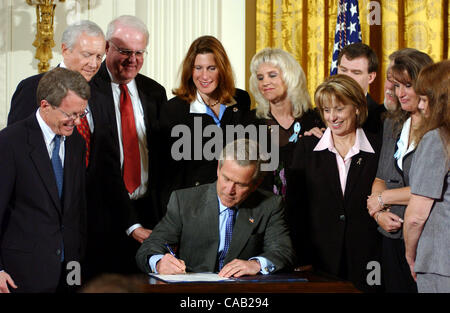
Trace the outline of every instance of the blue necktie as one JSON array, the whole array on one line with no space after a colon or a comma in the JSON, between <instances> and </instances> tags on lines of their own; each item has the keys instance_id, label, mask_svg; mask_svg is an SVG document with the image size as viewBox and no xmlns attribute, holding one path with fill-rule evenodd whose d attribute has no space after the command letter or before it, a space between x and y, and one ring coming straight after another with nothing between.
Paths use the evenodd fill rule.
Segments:
<instances>
[{"instance_id":1,"label":"blue necktie","mask_svg":"<svg viewBox=\"0 0 450 313\"><path fill-rule=\"evenodd\" d=\"M62 194L63 180L63 172L62 163L59 154L61 138L61 135L55 135L54 140L54 147L52 152L52 156L51 160L56 180L58 191L59 198L61 199ZM64 243L62 243L61 252L61 257L60 259L62 263L64 260Z\"/></svg>"},{"instance_id":2,"label":"blue necktie","mask_svg":"<svg viewBox=\"0 0 450 313\"><path fill-rule=\"evenodd\" d=\"M226 222L225 237L224 247L222 251L219 256L219 271L223 268L224 264L224 261L228 251L231 242L234 224L234 216L236 212L233 208L228 208L228 217Z\"/></svg>"},{"instance_id":3,"label":"blue necktie","mask_svg":"<svg viewBox=\"0 0 450 313\"><path fill-rule=\"evenodd\" d=\"M62 194L63 182L63 172L62 163L59 155L60 145L61 135L55 135L54 140L54 147L52 152L52 156L51 160L55 176L56 182L57 185L59 198L61 198Z\"/></svg>"}]
</instances>

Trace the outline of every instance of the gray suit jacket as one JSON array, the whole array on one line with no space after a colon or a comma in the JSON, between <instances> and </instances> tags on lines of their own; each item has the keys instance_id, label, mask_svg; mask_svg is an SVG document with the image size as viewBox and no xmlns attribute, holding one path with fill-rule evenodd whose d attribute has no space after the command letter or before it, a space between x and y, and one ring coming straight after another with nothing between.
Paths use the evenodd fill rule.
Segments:
<instances>
[{"instance_id":1,"label":"gray suit jacket","mask_svg":"<svg viewBox=\"0 0 450 313\"><path fill-rule=\"evenodd\" d=\"M148 261L151 256L157 254L164 254L168 252L164 244L178 246L177 257L185 261L188 271L199 272L213 272L217 270L217 266L219 239L219 217L218 200L216 190L216 182L191 188L174 191L171 195L168 205L167 213L154 229L150 237L145 240L138 251L136 257L137 263L141 270L148 273L151 271ZM231 244L225 260L225 264L236 258L246 260L252 257L259 256L265 257L275 265L275 271L294 265L295 256L284 217L284 210L280 197L262 191L256 190L240 205L233 232Z\"/></svg>"},{"instance_id":2,"label":"gray suit jacket","mask_svg":"<svg viewBox=\"0 0 450 313\"><path fill-rule=\"evenodd\" d=\"M397 160L393 157L397 149L397 143L401 131L394 135L394 121L388 118L384 121L382 146L380 154L376 177L385 181L387 189L392 189L405 187L409 186L409 173L415 149L408 153L403 157L403 171L398 167ZM403 233L402 228L395 232L390 233L378 226L378 231L386 237L394 239L403 239ZM392 205L390 211L403 219L406 208L404 205Z\"/></svg>"}]
</instances>

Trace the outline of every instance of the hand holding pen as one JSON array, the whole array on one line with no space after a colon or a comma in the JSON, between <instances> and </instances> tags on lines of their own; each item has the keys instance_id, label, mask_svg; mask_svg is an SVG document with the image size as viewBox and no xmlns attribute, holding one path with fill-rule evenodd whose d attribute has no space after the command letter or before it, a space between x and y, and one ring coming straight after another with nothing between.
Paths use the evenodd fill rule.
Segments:
<instances>
[{"instance_id":1,"label":"hand holding pen","mask_svg":"<svg viewBox=\"0 0 450 313\"><path fill-rule=\"evenodd\" d=\"M165 246L169 253L166 253L157 264L156 266L156 270L161 274L179 274L186 273L186 266L184 261L177 258L175 254L169 245L166 242Z\"/></svg>"}]
</instances>

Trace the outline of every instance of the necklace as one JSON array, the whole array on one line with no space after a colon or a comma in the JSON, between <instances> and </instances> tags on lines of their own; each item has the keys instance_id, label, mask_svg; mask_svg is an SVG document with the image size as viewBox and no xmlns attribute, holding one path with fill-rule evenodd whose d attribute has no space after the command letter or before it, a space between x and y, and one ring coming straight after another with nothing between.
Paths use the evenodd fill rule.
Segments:
<instances>
[{"instance_id":1,"label":"necklace","mask_svg":"<svg viewBox=\"0 0 450 313\"><path fill-rule=\"evenodd\" d=\"M212 104L208 104L208 106L212 108L212 107L216 106L219 102L219 100L217 100Z\"/></svg>"}]
</instances>

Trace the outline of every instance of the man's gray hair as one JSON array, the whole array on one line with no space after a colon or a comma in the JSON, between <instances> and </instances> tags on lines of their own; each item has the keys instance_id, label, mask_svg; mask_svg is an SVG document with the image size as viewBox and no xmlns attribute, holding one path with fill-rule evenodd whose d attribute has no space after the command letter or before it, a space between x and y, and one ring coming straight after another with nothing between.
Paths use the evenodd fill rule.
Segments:
<instances>
[{"instance_id":1,"label":"man's gray hair","mask_svg":"<svg viewBox=\"0 0 450 313\"><path fill-rule=\"evenodd\" d=\"M87 20L83 20L74 23L68 26L64 31L62 35L61 43L65 45L69 50L72 50L80 35L84 33L89 36L96 37L101 37L105 38L103 31L97 24L91 21Z\"/></svg>"},{"instance_id":2,"label":"man's gray hair","mask_svg":"<svg viewBox=\"0 0 450 313\"><path fill-rule=\"evenodd\" d=\"M227 144L223 149L220 156L219 163L219 168L222 168L224 160L232 160L236 162L239 166L244 167L251 166L255 166L255 171L252 179L255 181L259 180L265 172L261 171L261 165L263 161L261 157L260 151L258 143L252 140L242 138L233 141Z\"/></svg>"},{"instance_id":3,"label":"man's gray hair","mask_svg":"<svg viewBox=\"0 0 450 313\"><path fill-rule=\"evenodd\" d=\"M148 44L149 38L149 33L146 25L142 20L135 16L127 15L122 15L113 20L108 24L106 34L106 39L107 41L111 40L117 28L117 26L121 25L129 27L135 29L139 31L145 36L146 40L146 45Z\"/></svg>"}]
</instances>

